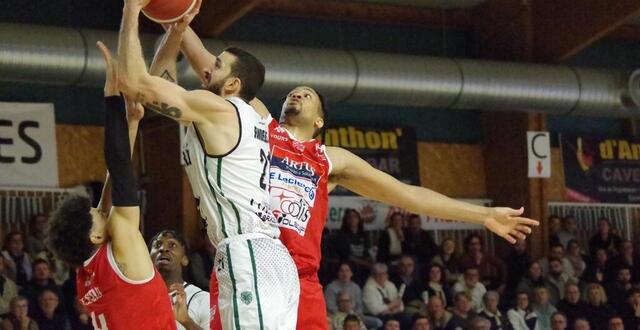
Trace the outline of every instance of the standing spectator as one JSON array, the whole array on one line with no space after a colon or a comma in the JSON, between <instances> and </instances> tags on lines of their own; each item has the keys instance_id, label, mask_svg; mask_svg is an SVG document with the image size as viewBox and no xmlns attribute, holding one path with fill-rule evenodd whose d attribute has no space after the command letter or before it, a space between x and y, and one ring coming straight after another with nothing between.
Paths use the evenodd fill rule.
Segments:
<instances>
[{"instance_id":1,"label":"standing spectator","mask_svg":"<svg viewBox=\"0 0 640 330\"><path fill-rule=\"evenodd\" d=\"M30 218L29 235L27 239L26 250L31 256L32 258L36 258L39 253L46 249L45 242L48 224L48 219L45 215L41 214L36 214Z\"/></svg>"},{"instance_id":2,"label":"standing spectator","mask_svg":"<svg viewBox=\"0 0 640 330\"><path fill-rule=\"evenodd\" d=\"M454 285L453 290L454 293L465 292L471 299L473 308L475 312L479 311L483 306L482 300L484 295L487 291L485 287L479 280L480 276L477 268L472 267L467 269L466 270L462 278Z\"/></svg>"},{"instance_id":3,"label":"standing spectator","mask_svg":"<svg viewBox=\"0 0 640 330\"><path fill-rule=\"evenodd\" d=\"M631 269L627 266L621 266L618 270L614 281L613 281L607 285L606 290L608 300L612 302L612 306L615 310L619 312L623 310L629 293L632 288L631 279Z\"/></svg>"},{"instance_id":4,"label":"standing spectator","mask_svg":"<svg viewBox=\"0 0 640 330\"><path fill-rule=\"evenodd\" d=\"M598 221L596 234L590 238L589 243L589 250L592 256L593 256L598 249L603 249L607 251L609 255L616 255L621 242L621 238L612 231L610 221L606 218L602 218L598 220Z\"/></svg>"},{"instance_id":5,"label":"standing spectator","mask_svg":"<svg viewBox=\"0 0 640 330\"><path fill-rule=\"evenodd\" d=\"M629 268L632 275L631 283L638 283L640 280L640 269L639 262L636 255L634 251L633 243L628 240L623 240L620 246L620 254L617 256L610 259L608 263L608 270L607 274L612 278L616 278L615 277L619 268L625 267Z\"/></svg>"},{"instance_id":6,"label":"standing spectator","mask_svg":"<svg viewBox=\"0 0 640 330\"><path fill-rule=\"evenodd\" d=\"M549 255L544 257L540 259L540 265L542 269L542 273L546 276L549 272L549 259L554 258L561 260L563 270L561 271L571 277L575 277L575 271L570 261L565 257L565 253L564 248L560 243L556 243L551 245Z\"/></svg>"},{"instance_id":7,"label":"standing spectator","mask_svg":"<svg viewBox=\"0 0 640 330\"><path fill-rule=\"evenodd\" d=\"M33 264L33 279L22 288L20 294L29 300L29 310L36 311L38 300L42 292L48 289L56 293L58 297L59 301L64 301L63 293L60 287L56 285L51 276L48 262L42 259L36 259ZM61 303L61 310L65 311L65 307L63 303Z\"/></svg>"},{"instance_id":8,"label":"standing spectator","mask_svg":"<svg viewBox=\"0 0 640 330\"><path fill-rule=\"evenodd\" d=\"M65 313L60 310L59 305L60 301L58 295L54 292L47 289L41 293L38 299L37 307L33 314L34 315L34 319L37 323L40 330L69 330L71 329L69 321Z\"/></svg>"},{"instance_id":9,"label":"standing spectator","mask_svg":"<svg viewBox=\"0 0 640 330\"><path fill-rule=\"evenodd\" d=\"M563 272L562 264L560 260L556 258L550 258L549 261L549 272L546 278L546 286L549 290L550 296L550 301L552 305L557 305L560 300L564 298L565 286L569 283L577 283L577 280L573 279Z\"/></svg>"},{"instance_id":10,"label":"standing spectator","mask_svg":"<svg viewBox=\"0 0 640 330\"><path fill-rule=\"evenodd\" d=\"M507 315L513 330L535 330L539 329L538 322L538 316L532 309L529 302L529 296L527 292L518 292L516 295L516 303L514 307L508 311Z\"/></svg>"},{"instance_id":11,"label":"standing spectator","mask_svg":"<svg viewBox=\"0 0 640 330\"><path fill-rule=\"evenodd\" d=\"M356 314L362 314L363 310L362 301L362 290L357 284L352 281L353 274L349 262L342 262L339 266L337 277L338 278L325 287L325 298L328 314L332 314L338 311L338 307L336 303L338 294L341 292L349 292L353 306L352 307Z\"/></svg>"},{"instance_id":12,"label":"standing spectator","mask_svg":"<svg viewBox=\"0 0 640 330\"><path fill-rule=\"evenodd\" d=\"M586 318L594 329L607 329L607 323L610 318L614 314L614 310L607 304L607 297L603 287L600 284L588 284L586 288L587 300Z\"/></svg>"},{"instance_id":13,"label":"standing spectator","mask_svg":"<svg viewBox=\"0 0 640 330\"><path fill-rule=\"evenodd\" d=\"M427 270L427 277L428 275L427 283L425 289L422 293L421 297L424 302L427 302L431 296L435 295L439 297L442 301L445 307L448 306L450 300L451 295L451 291L448 285L444 280L444 274L445 272L444 267L438 264L432 264Z\"/></svg>"},{"instance_id":14,"label":"standing spectator","mask_svg":"<svg viewBox=\"0 0 640 330\"><path fill-rule=\"evenodd\" d=\"M18 290L16 284L10 279L4 276L5 262L4 256L0 253L0 316L9 312L9 304L12 299L17 296Z\"/></svg>"},{"instance_id":15,"label":"standing spectator","mask_svg":"<svg viewBox=\"0 0 640 330\"><path fill-rule=\"evenodd\" d=\"M2 253L5 259L9 278L15 282L19 286L24 286L30 281L32 276L31 259L24 249L24 242L23 235L19 232L11 232L6 236L5 243L5 249Z\"/></svg>"},{"instance_id":16,"label":"standing spectator","mask_svg":"<svg viewBox=\"0 0 640 330\"><path fill-rule=\"evenodd\" d=\"M545 280L542 274L542 270L538 261L533 261L528 265L528 270L524 277L520 281L517 286L516 291L519 292L527 292L532 298L534 295L534 291L533 293L535 287L546 286Z\"/></svg>"},{"instance_id":17,"label":"standing spectator","mask_svg":"<svg viewBox=\"0 0 640 330\"><path fill-rule=\"evenodd\" d=\"M10 312L2 321L2 330L39 330L37 323L28 316L29 308L29 304L27 298L20 296L16 296L11 300L10 305Z\"/></svg>"},{"instance_id":18,"label":"standing spectator","mask_svg":"<svg viewBox=\"0 0 640 330\"><path fill-rule=\"evenodd\" d=\"M467 269L471 267L478 269L480 276L480 280L488 289L495 290L502 292L507 279L507 274L505 265L501 260L484 252L483 242L480 236L476 234L471 234L465 238L464 245L465 253L461 258L461 265L462 269Z\"/></svg>"},{"instance_id":19,"label":"standing spectator","mask_svg":"<svg viewBox=\"0 0 640 330\"><path fill-rule=\"evenodd\" d=\"M577 221L573 215L567 215L562 220L562 226L560 230L556 233L556 237L558 241L558 243L562 245L565 249L568 249L568 242L572 240L576 240L578 236L577 233Z\"/></svg>"},{"instance_id":20,"label":"standing spectator","mask_svg":"<svg viewBox=\"0 0 640 330\"><path fill-rule=\"evenodd\" d=\"M552 315L551 320L551 329L554 330L566 330L567 328L567 320L564 314L560 312L557 312Z\"/></svg>"},{"instance_id":21,"label":"standing spectator","mask_svg":"<svg viewBox=\"0 0 640 330\"><path fill-rule=\"evenodd\" d=\"M483 297L484 308L480 311L479 316L484 318L490 321L490 330L505 330L510 328L510 324L506 316L502 314L498 308L499 302L499 294L495 291L487 291Z\"/></svg>"},{"instance_id":22,"label":"standing spectator","mask_svg":"<svg viewBox=\"0 0 640 330\"><path fill-rule=\"evenodd\" d=\"M452 238L445 238L440 245L439 253L432 259L432 263L438 264L443 266L446 271L445 278L445 282L451 285L459 279L461 272L459 255L456 251L456 245Z\"/></svg>"},{"instance_id":23,"label":"standing spectator","mask_svg":"<svg viewBox=\"0 0 640 330\"><path fill-rule=\"evenodd\" d=\"M430 296L427 306L427 314L430 320L431 325L433 326L434 330L442 330L446 329L452 317L452 314L446 310L443 300L438 296Z\"/></svg>"},{"instance_id":24,"label":"standing spectator","mask_svg":"<svg viewBox=\"0 0 640 330\"><path fill-rule=\"evenodd\" d=\"M577 284L573 283L570 283L565 286L565 295L563 300L556 306L559 311L563 312L566 316L568 323L572 325L576 318L582 318L586 317L587 309L586 303L581 300L581 295L580 290Z\"/></svg>"},{"instance_id":25,"label":"standing spectator","mask_svg":"<svg viewBox=\"0 0 640 330\"><path fill-rule=\"evenodd\" d=\"M405 255L400 258L398 266L399 270L397 275L393 277L393 282L398 289L402 292L402 298L406 313L412 314L416 313L420 310L423 303L422 298L423 286L419 281L415 273L415 261L411 256Z\"/></svg>"},{"instance_id":26,"label":"standing spectator","mask_svg":"<svg viewBox=\"0 0 640 330\"><path fill-rule=\"evenodd\" d=\"M201 288L206 291L209 291L209 284L211 275L213 268L216 251L216 248L211 243L206 232L206 228L201 230L201 236L202 244L200 248L189 254L189 261L190 259L189 267L190 277L194 285Z\"/></svg>"},{"instance_id":27,"label":"standing spectator","mask_svg":"<svg viewBox=\"0 0 640 330\"><path fill-rule=\"evenodd\" d=\"M577 240L571 240L567 242L566 253L566 258L570 263L575 273L574 278L580 278L584 272L586 267L585 256L582 251L582 249L579 244Z\"/></svg>"},{"instance_id":28,"label":"standing spectator","mask_svg":"<svg viewBox=\"0 0 640 330\"><path fill-rule=\"evenodd\" d=\"M366 313L379 318L385 321L389 319L398 319L404 328L410 326L411 316L403 313L404 307L402 300L398 293L397 289L393 283L388 280L388 268L385 264L377 263L372 267L371 277L367 280L363 290L363 301Z\"/></svg>"},{"instance_id":29,"label":"standing spectator","mask_svg":"<svg viewBox=\"0 0 640 330\"><path fill-rule=\"evenodd\" d=\"M514 245L509 248L509 252L506 257L502 258L507 270L506 295L507 294L506 298L511 299L519 282L526 273L531 259L528 251L526 242L523 240L518 240Z\"/></svg>"},{"instance_id":30,"label":"standing spectator","mask_svg":"<svg viewBox=\"0 0 640 330\"><path fill-rule=\"evenodd\" d=\"M538 323L541 329L549 329L551 324L551 317L557 310L554 306L550 304L549 297L548 289L545 287L536 287L534 290L534 310L538 316Z\"/></svg>"},{"instance_id":31,"label":"standing spectator","mask_svg":"<svg viewBox=\"0 0 640 330\"><path fill-rule=\"evenodd\" d=\"M419 215L413 214L408 217L408 225L405 231L405 238L402 249L404 254L413 255L421 266L423 266L431 262L431 260L438 252L438 247L435 243L430 233L421 227L422 221Z\"/></svg>"},{"instance_id":32,"label":"standing spectator","mask_svg":"<svg viewBox=\"0 0 640 330\"><path fill-rule=\"evenodd\" d=\"M416 314L413 319L412 326L412 330L430 330L430 322L428 318L427 317L422 315Z\"/></svg>"},{"instance_id":33,"label":"standing spectator","mask_svg":"<svg viewBox=\"0 0 640 330\"><path fill-rule=\"evenodd\" d=\"M587 319L583 318L579 318L575 320L573 324L574 325L573 328L575 330L590 330L591 328L590 323ZM598 329L602 329L600 328L595 328ZM607 322L605 319L605 323Z\"/></svg>"},{"instance_id":34,"label":"standing spectator","mask_svg":"<svg viewBox=\"0 0 640 330\"><path fill-rule=\"evenodd\" d=\"M340 329L347 321L347 317L350 315L355 315L359 325L358 330L365 330L367 329L364 324L360 318L360 316L355 313L352 308L353 304L351 295L347 292L341 292L337 295L335 303L338 307L338 311L334 312L331 318L332 319L331 323L333 329ZM382 321L378 326L378 327L382 326Z\"/></svg>"},{"instance_id":35,"label":"standing spectator","mask_svg":"<svg viewBox=\"0 0 640 330\"><path fill-rule=\"evenodd\" d=\"M625 329L623 320L620 316L616 315L609 320L608 325L608 330L623 330Z\"/></svg>"},{"instance_id":36,"label":"standing spectator","mask_svg":"<svg viewBox=\"0 0 640 330\"><path fill-rule=\"evenodd\" d=\"M603 248L598 248L595 253L595 257L591 260L583 274L582 281L589 283L595 283L603 285L606 281L608 256L607 251Z\"/></svg>"},{"instance_id":37,"label":"standing spectator","mask_svg":"<svg viewBox=\"0 0 640 330\"><path fill-rule=\"evenodd\" d=\"M453 315L447 326L446 330L469 329L471 326L471 321L476 315L472 309L471 300L469 296L466 292L459 292L454 295L454 307L451 311Z\"/></svg>"},{"instance_id":38,"label":"standing spectator","mask_svg":"<svg viewBox=\"0 0 640 330\"><path fill-rule=\"evenodd\" d=\"M389 224L384 232L382 232L378 246L377 256L376 261L381 263L394 264L400 257L403 253L403 246L405 238L404 233L404 220L403 215L399 212L393 212L389 219Z\"/></svg>"},{"instance_id":39,"label":"standing spectator","mask_svg":"<svg viewBox=\"0 0 640 330\"><path fill-rule=\"evenodd\" d=\"M347 209L344 214L342 226L338 236L338 255L341 261L349 261L353 266L354 277L356 282L361 286L366 278L372 263L369 253L369 243L365 235L363 222L358 212L353 209Z\"/></svg>"},{"instance_id":40,"label":"standing spectator","mask_svg":"<svg viewBox=\"0 0 640 330\"><path fill-rule=\"evenodd\" d=\"M623 310L618 312L622 315L625 324L625 328L630 329L636 329L640 328L640 289L635 288L631 290L631 291L627 300L627 304Z\"/></svg>"}]
</instances>

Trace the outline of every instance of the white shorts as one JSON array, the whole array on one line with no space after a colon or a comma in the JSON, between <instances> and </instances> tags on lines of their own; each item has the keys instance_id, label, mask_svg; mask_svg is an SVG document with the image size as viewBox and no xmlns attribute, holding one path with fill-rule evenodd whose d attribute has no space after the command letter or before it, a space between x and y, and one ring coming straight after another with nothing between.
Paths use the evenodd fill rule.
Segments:
<instances>
[{"instance_id":1,"label":"white shorts","mask_svg":"<svg viewBox=\"0 0 640 330\"><path fill-rule=\"evenodd\" d=\"M219 290L218 306L223 330L257 329L274 330L296 330L299 295L300 291L297 270L293 261L286 248L278 239L274 239L262 234L246 234L227 238L219 243L216 255L216 268Z\"/></svg>"}]
</instances>

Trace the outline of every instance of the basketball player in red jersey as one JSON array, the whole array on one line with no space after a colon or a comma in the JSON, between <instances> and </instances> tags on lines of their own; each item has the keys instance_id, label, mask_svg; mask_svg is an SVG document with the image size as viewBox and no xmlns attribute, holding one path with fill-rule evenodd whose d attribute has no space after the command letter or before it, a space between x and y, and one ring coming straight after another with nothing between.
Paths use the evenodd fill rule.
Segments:
<instances>
[{"instance_id":1,"label":"basketball player in red jersey","mask_svg":"<svg viewBox=\"0 0 640 330\"><path fill-rule=\"evenodd\" d=\"M135 139L138 123L144 111L139 104L127 102L125 111L125 102L118 91L115 64L105 46L99 43L107 65L107 77L105 85L105 157L109 174L98 209L91 208L89 199L82 197L72 197L62 203L53 216L49 231L49 244L53 252L61 259L77 268L77 299L90 311L94 329L176 329L169 295L161 276L154 268L144 239L139 230L140 211L130 158L131 144Z\"/></svg>"}]
</instances>

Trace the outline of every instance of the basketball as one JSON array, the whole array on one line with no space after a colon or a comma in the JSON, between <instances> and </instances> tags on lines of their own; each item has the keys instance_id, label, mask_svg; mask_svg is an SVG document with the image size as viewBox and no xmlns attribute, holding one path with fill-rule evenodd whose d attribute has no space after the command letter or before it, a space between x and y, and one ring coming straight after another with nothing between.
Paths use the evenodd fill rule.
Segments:
<instances>
[{"instance_id":1,"label":"basketball","mask_svg":"<svg viewBox=\"0 0 640 330\"><path fill-rule=\"evenodd\" d=\"M177 21L192 9L196 2L196 0L151 0L142 10L145 15L150 19L158 23L171 23Z\"/></svg>"}]
</instances>

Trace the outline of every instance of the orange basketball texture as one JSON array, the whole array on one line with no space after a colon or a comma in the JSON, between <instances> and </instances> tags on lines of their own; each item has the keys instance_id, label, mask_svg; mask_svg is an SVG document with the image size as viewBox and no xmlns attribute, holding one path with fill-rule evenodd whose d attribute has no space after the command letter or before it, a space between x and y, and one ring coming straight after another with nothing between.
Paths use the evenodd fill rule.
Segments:
<instances>
[{"instance_id":1,"label":"orange basketball texture","mask_svg":"<svg viewBox=\"0 0 640 330\"><path fill-rule=\"evenodd\" d=\"M196 1L197 0L151 0L142 10L146 17L154 21L160 23L168 23L177 21L192 8Z\"/></svg>"}]
</instances>

